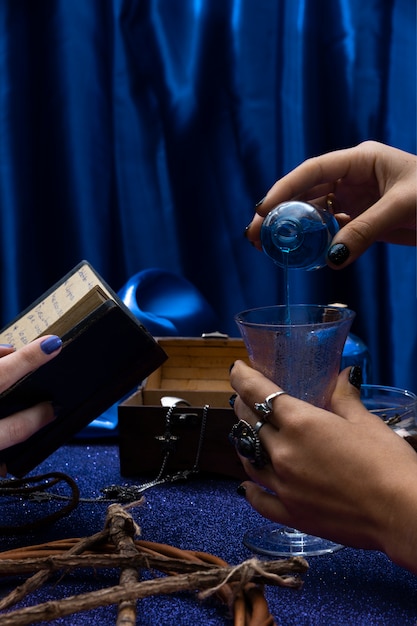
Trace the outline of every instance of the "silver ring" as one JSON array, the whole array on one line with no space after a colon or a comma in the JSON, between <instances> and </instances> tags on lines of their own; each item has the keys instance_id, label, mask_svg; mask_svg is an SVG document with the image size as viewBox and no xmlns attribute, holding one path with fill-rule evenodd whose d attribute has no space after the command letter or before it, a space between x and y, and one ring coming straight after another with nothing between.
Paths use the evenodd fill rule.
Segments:
<instances>
[{"instance_id":1,"label":"silver ring","mask_svg":"<svg viewBox=\"0 0 417 626\"><path fill-rule=\"evenodd\" d=\"M255 410L259 412L265 418L269 416L273 410L272 404L272 400L279 396L288 393L285 391L281 390L269 395L268 395L262 403L255 403L254 406Z\"/></svg>"},{"instance_id":2,"label":"silver ring","mask_svg":"<svg viewBox=\"0 0 417 626\"><path fill-rule=\"evenodd\" d=\"M255 467L260 469L268 463L268 457L262 446L258 435L259 431L266 422L258 421L254 427L244 420L241 420L233 425L232 429L229 435L229 439L239 454L249 460Z\"/></svg>"},{"instance_id":3,"label":"silver ring","mask_svg":"<svg viewBox=\"0 0 417 626\"><path fill-rule=\"evenodd\" d=\"M262 427L263 426L264 426L266 422L264 421L259 420L253 427L253 430L256 435L258 435L259 432Z\"/></svg>"}]
</instances>

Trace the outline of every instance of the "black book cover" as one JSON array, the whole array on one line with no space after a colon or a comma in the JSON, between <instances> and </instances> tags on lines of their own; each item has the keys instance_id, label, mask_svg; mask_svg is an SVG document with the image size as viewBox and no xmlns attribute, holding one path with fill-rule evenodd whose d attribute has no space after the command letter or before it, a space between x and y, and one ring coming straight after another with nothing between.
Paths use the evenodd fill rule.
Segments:
<instances>
[{"instance_id":1,"label":"black book cover","mask_svg":"<svg viewBox=\"0 0 417 626\"><path fill-rule=\"evenodd\" d=\"M62 299L62 285L68 293L68 280L78 282L80 273L84 281L84 271L88 272L87 298L93 299L86 309L93 309L86 313L81 311L81 319L62 333L55 332L58 323L62 325L61 319L44 328L40 334L60 334L64 347L56 357L19 381L0 395L0 419L45 400L53 402L56 410L56 419L24 442L0 451L0 461L6 464L8 472L16 476L24 476L54 451L141 382L167 359L167 355L142 324L138 321L110 287L106 284L87 262L83 261L0 333L0 338L13 331L23 334L24 320L26 327L28 317L33 320L34 312L44 311L45 301L55 302L57 292L65 309L65 303ZM78 310L83 308L86 295L71 303L70 310L59 316L72 322ZM100 298L89 295L97 288L96 281L99 286ZM70 295L73 300L76 285ZM41 323L45 317L42 312Z\"/></svg>"}]
</instances>

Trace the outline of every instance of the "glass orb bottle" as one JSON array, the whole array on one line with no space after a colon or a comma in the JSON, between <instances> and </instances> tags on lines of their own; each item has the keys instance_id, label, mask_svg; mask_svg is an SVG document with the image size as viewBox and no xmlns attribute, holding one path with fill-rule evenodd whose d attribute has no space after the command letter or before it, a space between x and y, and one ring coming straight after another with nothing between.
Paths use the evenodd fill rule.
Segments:
<instances>
[{"instance_id":1,"label":"glass orb bottle","mask_svg":"<svg viewBox=\"0 0 417 626\"><path fill-rule=\"evenodd\" d=\"M325 266L327 251L332 240L339 228L336 220L330 212L318 206L306 202L296 201L289 201L278 205L265 217L261 229L261 241L264 252L278 265L290 269L314 270Z\"/></svg>"}]
</instances>

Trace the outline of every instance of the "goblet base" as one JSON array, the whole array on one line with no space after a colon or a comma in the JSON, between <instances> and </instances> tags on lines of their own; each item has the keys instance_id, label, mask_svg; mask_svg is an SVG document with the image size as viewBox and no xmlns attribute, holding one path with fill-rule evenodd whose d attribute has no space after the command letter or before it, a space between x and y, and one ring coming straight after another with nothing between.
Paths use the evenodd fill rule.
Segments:
<instances>
[{"instance_id":1,"label":"goblet base","mask_svg":"<svg viewBox=\"0 0 417 626\"><path fill-rule=\"evenodd\" d=\"M333 553L345 546L335 543L331 541L303 533L295 529L278 524L272 523L246 532L243 539L244 545L252 551L258 553L270 556L279 556L283 557L296 556L315 556Z\"/></svg>"}]
</instances>

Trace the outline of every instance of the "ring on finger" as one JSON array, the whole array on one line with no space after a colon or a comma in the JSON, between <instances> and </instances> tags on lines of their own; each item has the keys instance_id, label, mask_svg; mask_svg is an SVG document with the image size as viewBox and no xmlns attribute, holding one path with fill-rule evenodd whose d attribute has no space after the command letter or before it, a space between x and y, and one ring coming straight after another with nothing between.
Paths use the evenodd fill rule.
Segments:
<instances>
[{"instance_id":1,"label":"ring on finger","mask_svg":"<svg viewBox=\"0 0 417 626\"><path fill-rule=\"evenodd\" d=\"M250 461L255 467L260 469L268 463L268 457L259 439L259 431L265 424L265 422L260 420L253 426L244 420L241 420L233 425L232 429L229 435L229 439L239 454Z\"/></svg>"},{"instance_id":2,"label":"ring on finger","mask_svg":"<svg viewBox=\"0 0 417 626\"><path fill-rule=\"evenodd\" d=\"M335 199L336 201L335 194L332 192L326 196L326 208L330 213L334 214L335 210Z\"/></svg>"},{"instance_id":3,"label":"ring on finger","mask_svg":"<svg viewBox=\"0 0 417 626\"><path fill-rule=\"evenodd\" d=\"M272 413L273 409L272 404L272 400L281 395L287 394L287 392L281 390L267 396L263 402L254 404L254 409L265 419Z\"/></svg>"}]
</instances>

